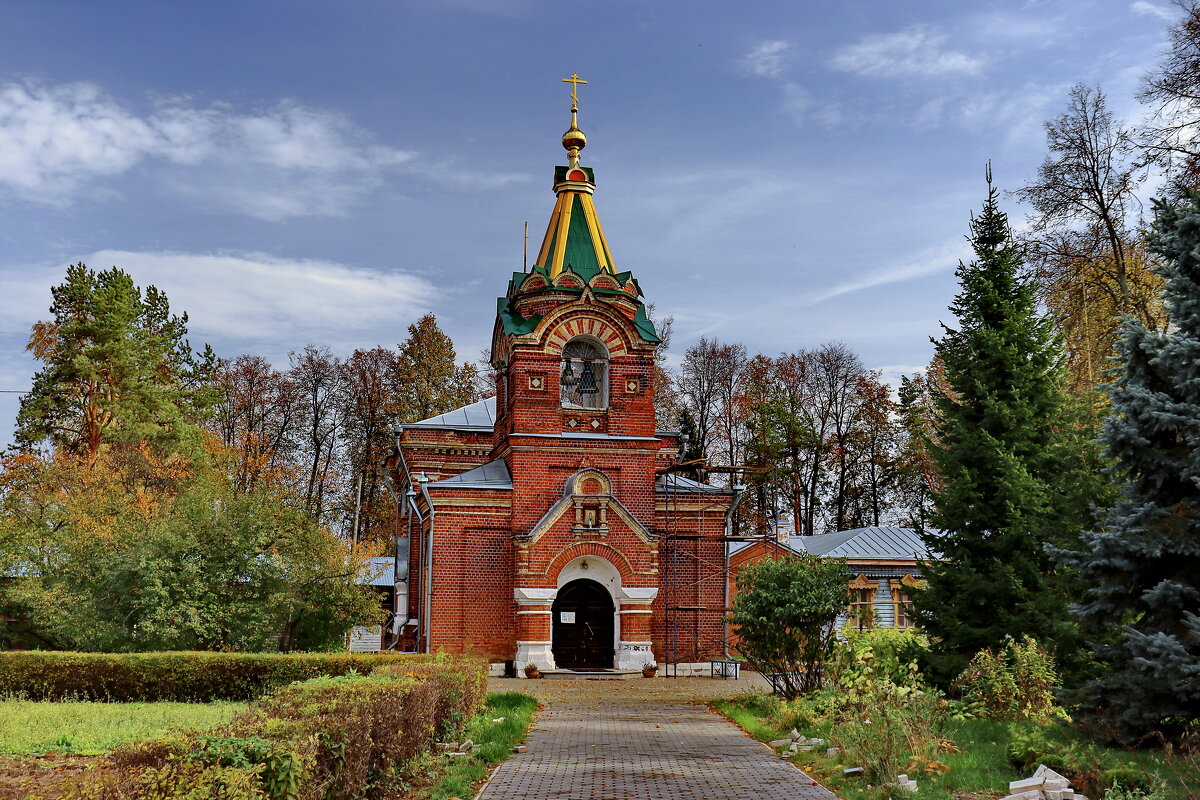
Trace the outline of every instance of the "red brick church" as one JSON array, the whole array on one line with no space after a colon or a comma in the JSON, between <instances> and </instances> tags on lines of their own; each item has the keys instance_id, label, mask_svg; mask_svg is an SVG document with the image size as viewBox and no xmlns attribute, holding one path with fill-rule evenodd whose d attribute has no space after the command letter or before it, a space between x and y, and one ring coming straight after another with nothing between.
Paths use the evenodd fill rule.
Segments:
<instances>
[{"instance_id":1,"label":"red brick church","mask_svg":"<svg viewBox=\"0 0 1200 800\"><path fill-rule=\"evenodd\" d=\"M645 662L665 661L691 668L725 654L726 528L734 492L682 478L671 471L682 450L679 433L656 430L653 359L660 342L633 272L618 269L594 205L594 170L579 164L586 137L577 126L577 101L562 141L569 163L555 168L553 185L556 201L534 266L512 275L496 312L491 351L498 395L437 417L401 426L393 473L404 512L398 522L398 617L405 634L420 651L478 652L497 664L536 664L542 669L639 669Z\"/></svg>"}]
</instances>

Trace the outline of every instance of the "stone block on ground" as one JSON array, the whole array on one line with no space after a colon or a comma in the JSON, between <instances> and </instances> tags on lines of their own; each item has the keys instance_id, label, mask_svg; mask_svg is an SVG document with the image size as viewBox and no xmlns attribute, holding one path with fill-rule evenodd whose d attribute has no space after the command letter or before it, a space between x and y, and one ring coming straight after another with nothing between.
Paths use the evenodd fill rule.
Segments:
<instances>
[{"instance_id":1,"label":"stone block on ground","mask_svg":"<svg viewBox=\"0 0 1200 800\"><path fill-rule=\"evenodd\" d=\"M769 742L769 746L773 749L777 749L790 746L793 740L787 739L780 739L778 740L773 740Z\"/></svg>"},{"instance_id":2,"label":"stone block on ground","mask_svg":"<svg viewBox=\"0 0 1200 800\"><path fill-rule=\"evenodd\" d=\"M1037 790L1041 789L1045 781L1045 777L1036 776L1030 778L1011 781L1008 786L1010 794L1020 794L1032 790Z\"/></svg>"},{"instance_id":3,"label":"stone block on ground","mask_svg":"<svg viewBox=\"0 0 1200 800\"><path fill-rule=\"evenodd\" d=\"M794 728L789 731L789 737L791 741L795 741L799 740L803 738L801 734Z\"/></svg>"}]
</instances>

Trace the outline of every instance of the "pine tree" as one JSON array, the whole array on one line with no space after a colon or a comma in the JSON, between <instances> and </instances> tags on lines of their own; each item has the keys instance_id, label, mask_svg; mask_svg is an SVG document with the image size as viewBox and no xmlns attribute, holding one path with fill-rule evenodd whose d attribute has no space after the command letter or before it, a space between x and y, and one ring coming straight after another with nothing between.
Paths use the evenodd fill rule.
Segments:
<instances>
[{"instance_id":1,"label":"pine tree","mask_svg":"<svg viewBox=\"0 0 1200 800\"><path fill-rule=\"evenodd\" d=\"M1082 550L1068 556L1086 587L1085 600L1075 609L1105 669L1083 688L1081 699L1092 715L1115 726L1118 732L1133 739L1154 731L1175 735L1200 716L1200 194L1194 192L1175 206L1158 203L1150 248L1163 258L1164 297L1172 325L1161 334L1132 319L1125 321L1117 347L1125 370L1109 388L1114 409L1104 428L1103 438L1123 495L1108 511L1102 532L1085 535Z\"/></svg>"},{"instance_id":2,"label":"pine tree","mask_svg":"<svg viewBox=\"0 0 1200 800\"><path fill-rule=\"evenodd\" d=\"M954 678L978 650L999 645L1006 637L1032 632L1050 644L1067 648L1072 634L1063 577L1045 550L1045 544L1071 542L1083 523L1081 516L1061 508L1078 472L1066 457L1068 449L1058 422L1063 405L1061 351L1049 322L1038 318L1034 290L1021 276L1021 254L1002 210L988 170L988 198L980 214L972 219L970 239L977 257L956 270L962 288L950 307L960 322L957 329L944 326L945 335L935 342L937 355L945 365L945 387L936 391L937 421L930 449L943 483L933 496L936 509L924 541L941 559L924 566L927 587L915 596L917 619L936 643L929 668L942 681Z\"/></svg>"},{"instance_id":3,"label":"pine tree","mask_svg":"<svg viewBox=\"0 0 1200 800\"><path fill-rule=\"evenodd\" d=\"M151 285L142 291L128 274L116 267L96 273L81 263L69 267L64 283L52 288L52 320L36 322L27 347L44 365L34 378L32 391L23 398L17 422L17 442L26 449L49 444L94 463L101 448L110 443L168 443L178 436L181 424L204 414L211 401L211 376L217 362L210 348L194 355L187 340L187 315L172 315L166 295Z\"/></svg>"}]
</instances>

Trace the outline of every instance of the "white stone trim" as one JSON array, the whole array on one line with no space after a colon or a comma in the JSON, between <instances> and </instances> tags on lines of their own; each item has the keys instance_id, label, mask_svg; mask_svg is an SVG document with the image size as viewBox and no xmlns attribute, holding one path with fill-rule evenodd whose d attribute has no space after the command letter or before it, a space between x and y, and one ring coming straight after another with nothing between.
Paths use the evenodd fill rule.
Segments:
<instances>
[{"instance_id":1,"label":"white stone trim","mask_svg":"<svg viewBox=\"0 0 1200 800\"><path fill-rule=\"evenodd\" d=\"M515 587L513 591L516 602L521 605L552 605L557 594L557 589L529 587Z\"/></svg>"},{"instance_id":2,"label":"white stone trim","mask_svg":"<svg viewBox=\"0 0 1200 800\"><path fill-rule=\"evenodd\" d=\"M657 596L659 589L656 587L622 587L616 598L621 604L628 605L648 605L652 603Z\"/></svg>"},{"instance_id":3,"label":"white stone trim","mask_svg":"<svg viewBox=\"0 0 1200 800\"><path fill-rule=\"evenodd\" d=\"M519 674L523 674L524 667L530 663L536 664L540 669L554 669L555 665L550 641L526 640L517 640L517 656L515 660Z\"/></svg>"},{"instance_id":4,"label":"white stone trim","mask_svg":"<svg viewBox=\"0 0 1200 800\"><path fill-rule=\"evenodd\" d=\"M618 646L614 662L615 668L620 670L641 669L645 663L655 662L651 641L621 641Z\"/></svg>"}]
</instances>

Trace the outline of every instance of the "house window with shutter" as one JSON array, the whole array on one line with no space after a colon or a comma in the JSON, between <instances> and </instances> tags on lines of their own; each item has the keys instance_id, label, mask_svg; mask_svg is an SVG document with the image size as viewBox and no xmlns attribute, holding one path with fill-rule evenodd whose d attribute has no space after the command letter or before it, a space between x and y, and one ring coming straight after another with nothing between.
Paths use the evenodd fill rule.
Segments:
<instances>
[{"instance_id":1,"label":"house window with shutter","mask_svg":"<svg viewBox=\"0 0 1200 800\"><path fill-rule=\"evenodd\" d=\"M851 601L847 613L847 627L863 630L873 627L875 622L875 613L874 608L875 598L878 588L876 582L870 580L860 573L854 580L850 581Z\"/></svg>"},{"instance_id":2,"label":"house window with shutter","mask_svg":"<svg viewBox=\"0 0 1200 800\"><path fill-rule=\"evenodd\" d=\"M915 578L909 573L898 579L893 579L889 581L891 601L894 611L895 628L904 630L917 628L911 617L911 600L908 593L908 589L922 587L924 582Z\"/></svg>"}]
</instances>

